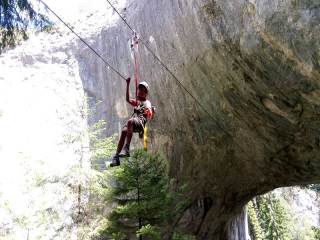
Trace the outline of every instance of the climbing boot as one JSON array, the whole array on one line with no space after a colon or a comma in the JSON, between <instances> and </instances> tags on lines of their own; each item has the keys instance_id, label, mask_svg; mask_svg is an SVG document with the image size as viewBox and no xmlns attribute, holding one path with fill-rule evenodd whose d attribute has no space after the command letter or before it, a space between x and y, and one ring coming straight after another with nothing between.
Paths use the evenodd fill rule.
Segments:
<instances>
[{"instance_id":1,"label":"climbing boot","mask_svg":"<svg viewBox=\"0 0 320 240\"><path fill-rule=\"evenodd\" d=\"M118 165L120 165L120 161L118 156L115 155L113 158L112 163L110 163L110 167L120 166Z\"/></svg>"},{"instance_id":2,"label":"climbing boot","mask_svg":"<svg viewBox=\"0 0 320 240\"><path fill-rule=\"evenodd\" d=\"M125 148L124 147L120 153L119 152L119 157L123 157L122 158L126 157L130 157L130 154L129 149Z\"/></svg>"}]
</instances>

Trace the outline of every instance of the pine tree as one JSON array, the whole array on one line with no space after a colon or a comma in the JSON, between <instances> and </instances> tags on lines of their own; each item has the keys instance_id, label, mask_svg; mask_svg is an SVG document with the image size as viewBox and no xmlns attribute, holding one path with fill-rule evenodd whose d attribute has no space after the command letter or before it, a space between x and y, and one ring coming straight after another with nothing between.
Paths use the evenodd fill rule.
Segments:
<instances>
[{"instance_id":1,"label":"pine tree","mask_svg":"<svg viewBox=\"0 0 320 240\"><path fill-rule=\"evenodd\" d=\"M184 206L184 202L181 202L172 207L172 203L176 200L185 186L181 187L176 193L170 195L169 190L175 180L169 180L166 174L166 164L159 154L152 156L141 149L134 149L131 154L132 156L122 163L119 168L110 170L115 186L110 190L109 203L115 203L118 205L113 208L107 219L108 221L104 230L107 234L112 235L114 239L120 239L126 236L131 236L136 233L141 240L143 235L147 235L153 239L159 239L161 231L160 226L166 220L170 219Z\"/></svg>"},{"instance_id":2,"label":"pine tree","mask_svg":"<svg viewBox=\"0 0 320 240\"><path fill-rule=\"evenodd\" d=\"M262 240L262 230L260 226L258 218L255 210L254 205L252 201L250 201L247 205L247 209L249 224L249 228L250 232L251 240Z\"/></svg>"},{"instance_id":3,"label":"pine tree","mask_svg":"<svg viewBox=\"0 0 320 240\"><path fill-rule=\"evenodd\" d=\"M279 240L288 239L288 230L286 224L287 221L284 209L281 205L279 199L277 199L274 193L270 192L266 194L256 197L257 203L259 209L259 213L261 220L261 224L265 234L264 239L271 240Z\"/></svg>"},{"instance_id":4,"label":"pine tree","mask_svg":"<svg viewBox=\"0 0 320 240\"><path fill-rule=\"evenodd\" d=\"M19 40L27 40L28 36L27 29L31 27L37 29L44 29L51 24L47 16L41 13L37 13L31 3L27 0L0 0L0 36L1 34L0 43L0 55L4 48L8 46L12 47L16 45Z\"/></svg>"}]
</instances>

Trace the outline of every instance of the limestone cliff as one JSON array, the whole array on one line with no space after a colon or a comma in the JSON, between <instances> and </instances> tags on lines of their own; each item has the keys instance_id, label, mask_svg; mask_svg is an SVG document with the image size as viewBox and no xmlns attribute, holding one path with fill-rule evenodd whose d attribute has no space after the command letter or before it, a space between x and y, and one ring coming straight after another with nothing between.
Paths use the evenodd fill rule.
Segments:
<instances>
[{"instance_id":1,"label":"limestone cliff","mask_svg":"<svg viewBox=\"0 0 320 240\"><path fill-rule=\"evenodd\" d=\"M126 14L127 23L137 30L142 40L176 77L184 87L158 62L147 48L139 44L139 79L148 82L151 89L148 97L158 110L155 119L149 123L148 147L151 152L161 151L163 155L170 162L169 175L177 179L179 185L188 183L188 191L184 194L189 204L180 218L187 221L183 224L186 233L197 235L197 239L227 239L235 236L244 240L245 234L232 234L233 221L252 197L282 186L315 183L320 181L320 91L319 87L320 75L320 2L308 0L261 0L213 1L205 0L183 1L129 0L115 5L122 15ZM45 37L47 45L39 45L39 49L47 58L21 53L20 59L29 67L42 60L49 64L64 64L72 76L80 78L84 88L96 101L103 100L93 121L103 118L108 122L107 134L119 132L132 111L125 101L125 82L88 48L62 27L56 33ZM110 7L93 14L73 28L100 54L125 76L134 76L134 56L130 49L130 30ZM142 145L136 137L132 146L137 147ZM194 98L201 104L206 111L201 108ZM243 222L240 217L235 221ZM75 75L74 69L79 69Z\"/></svg>"}]
</instances>

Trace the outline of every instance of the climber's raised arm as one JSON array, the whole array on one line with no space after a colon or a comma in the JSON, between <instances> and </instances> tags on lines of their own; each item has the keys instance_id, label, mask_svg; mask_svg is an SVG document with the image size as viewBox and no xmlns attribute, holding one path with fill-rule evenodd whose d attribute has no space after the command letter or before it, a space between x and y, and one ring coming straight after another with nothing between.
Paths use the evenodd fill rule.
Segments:
<instances>
[{"instance_id":1,"label":"climber's raised arm","mask_svg":"<svg viewBox=\"0 0 320 240\"><path fill-rule=\"evenodd\" d=\"M129 76L126 80L127 84L126 93L126 100L130 105L135 106L135 102L136 102L134 99L130 99L129 94L129 87L131 79Z\"/></svg>"}]
</instances>

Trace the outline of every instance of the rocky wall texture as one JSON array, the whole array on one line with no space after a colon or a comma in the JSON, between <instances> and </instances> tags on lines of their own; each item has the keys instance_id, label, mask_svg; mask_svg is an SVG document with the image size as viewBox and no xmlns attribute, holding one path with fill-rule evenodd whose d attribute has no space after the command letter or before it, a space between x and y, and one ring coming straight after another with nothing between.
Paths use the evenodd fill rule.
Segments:
<instances>
[{"instance_id":1,"label":"rocky wall texture","mask_svg":"<svg viewBox=\"0 0 320 240\"><path fill-rule=\"evenodd\" d=\"M320 113L319 82L320 78L319 67L320 56L319 47L320 5L315 1L290 1L133 1L126 4L126 15L128 23L136 29L144 42L165 65L210 115L206 113L174 78L151 54L140 42L139 55L139 77L150 84L151 89L149 97L157 108L157 115L149 128L149 149L155 152L160 150L170 162L169 176L176 178L180 184L187 183L189 187L185 195L189 200L189 205L182 218L190 219L183 224L187 232L197 235L199 239L207 239L228 238L228 232L224 232L225 227L252 197L278 187L319 182L319 127ZM116 107L107 114L113 131L119 130L125 122L124 117L130 115L130 109L122 110L124 103L125 82L102 66L98 73L104 72L104 78L95 77L101 85L100 96L107 104L116 101ZM114 29L107 28L101 31L100 37L110 46L108 50L114 63L125 75L133 76L133 56L129 49L128 30L122 22ZM124 14L124 8L119 11Z\"/></svg>"},{"instance_id":2,"label":"rocky wall texture","mask_svg":"<svg viewBox=\"0 0 320 240\"><path fill-rule=\"evenodd\" d=\"M310 0L250 0L222 1L196 0L192 1L172 0L163 1L149 0L119 1L115 6L133 28L137 30L142 40L172 73L171 75L143 44L139 43L139 80L148 82L151 89L148 97L157 109L155 119L148 124L148 150L154 152L161 151L163 156L170 162L169 175L177 179L178 185L189 184L184 196L188 201L188 206L178 219L186 219L183 226L186 233L196 235L198 239L234 239L232 224L242 222L235 217L241 213L246 203L255 196L279 187L320 182L320 91L319 87L320 75L320 2ZM77 63L82 84L94 101L103 100L92 122L102 118L108 122L107 135L120 131L133 110L125 103L125 91L126 83L87 47L78 40L74 39L67 42L68 49L56 49L55 53L71 52ZM131 31L111 8L93 14L81 23L80 35L103 57L124 76L134 77L134 55L130 48ZM66 31L54 33L50 38L70 36ZM139 148L142 144L136 136L131 146ZM131 96L135 97L133 80L131 86ZM245 239L245 235L239 232L238 239Z\"/></svg>"}]
</instances>

